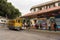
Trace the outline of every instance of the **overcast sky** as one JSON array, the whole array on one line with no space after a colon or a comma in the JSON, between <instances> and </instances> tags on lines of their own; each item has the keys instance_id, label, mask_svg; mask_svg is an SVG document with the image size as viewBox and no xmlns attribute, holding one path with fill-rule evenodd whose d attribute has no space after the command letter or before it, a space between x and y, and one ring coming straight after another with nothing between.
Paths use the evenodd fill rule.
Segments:
<instances>
[{"instance_id":1,"label":"overcast sky","mask_svg":"<svg viewBox=\"0 0 60 40\"><path fill-rule=\"evenodd\" d=\"M22 11L22 15L23 15L30 12L30 8L35 5L42 3L49 1L51 0L8 0L8 2L11 2L14 6L20 10L21 13Z\"/></svg>"}]
</instances>

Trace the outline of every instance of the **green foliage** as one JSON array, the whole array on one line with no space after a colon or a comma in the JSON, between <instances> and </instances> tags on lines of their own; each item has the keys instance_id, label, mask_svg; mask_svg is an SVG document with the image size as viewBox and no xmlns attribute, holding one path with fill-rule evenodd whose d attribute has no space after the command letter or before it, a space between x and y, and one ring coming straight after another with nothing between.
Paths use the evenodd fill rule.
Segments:
<instances>
[{"instance_id":1,"label":"green foliage","mask_svg":"<svg viewBox=\"0 0 60 40\"><path fill-rule=\"evenodd\" d=\"M19 10L15 8L12 4L7 2L7 0L0 0L0 16L6 17L10 19L17 18L15 17L21 16L21 12L19 12Z\"/></svg>"}]
</instances>

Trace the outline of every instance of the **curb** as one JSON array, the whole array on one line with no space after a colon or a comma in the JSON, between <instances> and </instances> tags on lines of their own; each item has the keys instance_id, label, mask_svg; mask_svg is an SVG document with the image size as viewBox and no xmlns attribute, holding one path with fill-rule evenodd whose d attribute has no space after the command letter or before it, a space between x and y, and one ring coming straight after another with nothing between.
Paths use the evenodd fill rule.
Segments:
<instances>
[{"instance_id":1,"label":"curb","mask_svg":"<svg viewBox=\"0 0 60 40\"><path fill-rule=\"evenodd\" d=\"M43 30L31 29L29 31L39 32L48 33L59 34L60 34L60 31L53 31Z\"/></svg>"}]
</instances>

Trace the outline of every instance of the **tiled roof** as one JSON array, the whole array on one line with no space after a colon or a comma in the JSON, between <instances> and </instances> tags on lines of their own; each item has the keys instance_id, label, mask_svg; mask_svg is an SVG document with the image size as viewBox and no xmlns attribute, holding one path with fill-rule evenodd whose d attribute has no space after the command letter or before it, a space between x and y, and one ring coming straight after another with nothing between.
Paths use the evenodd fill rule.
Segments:
<instances>
[{"instance_id":1,"label":"tiled roof","mask_svg":"<svg viewBox=\"0 0 60 40\"><path fill-rule=\"evenodd\" d=\"M60 2L60 0L58 1L51 1L40 4L36 5L31 7L32 10L32 8L41 7L42 6L51 4L56 2Z\"/></svg>"},{"instance_id":2,"label":"tiled roof","mask_svg":"<svg viewBox=\"0 0 60 40\"><path fill-rule=\"evenodd\" d=\"M53 11L58 10L60 10L60 6L56 7L55 7L43 10L37 12L29 13L23 16L20 17L26 17L35 15L42 14Z\"/></svg>"}]
</instances>

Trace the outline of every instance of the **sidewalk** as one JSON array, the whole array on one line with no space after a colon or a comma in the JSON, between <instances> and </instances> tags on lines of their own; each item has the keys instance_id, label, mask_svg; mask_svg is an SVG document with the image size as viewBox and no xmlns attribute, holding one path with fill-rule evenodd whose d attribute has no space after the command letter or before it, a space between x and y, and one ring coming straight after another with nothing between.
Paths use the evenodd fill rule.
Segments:
<instances>
[{"instance_id":1,"label":"sidewalk","mask_svg":"<svg viewBox=\"0 0 60 40\"><path fill-rule=\"evenodd\" d=\"M43 30L35 29L31 29L28 31L40 32L46 33L44 32L49 33L53 33L60 34L60 31L55 31Z\"/></svg>"}]
</instances>

